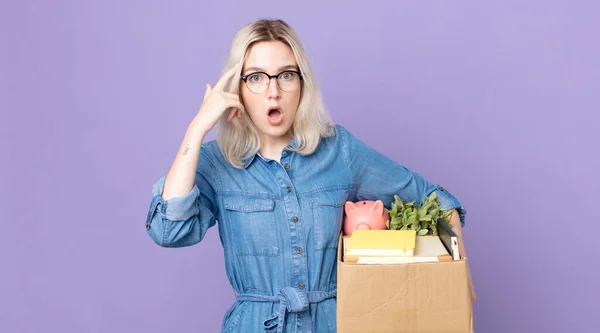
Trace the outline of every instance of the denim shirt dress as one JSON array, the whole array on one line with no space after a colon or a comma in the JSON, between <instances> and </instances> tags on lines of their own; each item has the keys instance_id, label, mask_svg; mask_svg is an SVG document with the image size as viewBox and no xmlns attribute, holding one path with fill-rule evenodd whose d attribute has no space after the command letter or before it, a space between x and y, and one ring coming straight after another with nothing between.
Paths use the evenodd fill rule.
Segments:
<instances>
[{"instance_id":1,"label":"denim shirt dress","mask_svg":"<svg viewBox=\"0 0 600 333\"><path fill-rule=\"evenodd\" d=\"M463 226L466 211L458 200L447 190L379 153L365 144L340 125L335 125L335 135L322 139L314 153L307 156L284 149L279 162L262 157L260 152L245 160L243 169L236 169L225 161L215 141L205 142L202 146L193 189L186 196L163 200L161 196L165 179L164 175L154 184L153 195L146 222L146 230L155 243L163 247L181 247L193 245L201 241L209 228L218 225L219 236L224 249L226 274L238 298L225 314L222 323L222 332L257 332L336 333L336 316L337 246L343 220L345 202L381 199L388 210L395 194L406 200L420 202L435 190L443 208L457 210ZM297 146L293 140L287 148Z\"/></svg>"}]
</instances>

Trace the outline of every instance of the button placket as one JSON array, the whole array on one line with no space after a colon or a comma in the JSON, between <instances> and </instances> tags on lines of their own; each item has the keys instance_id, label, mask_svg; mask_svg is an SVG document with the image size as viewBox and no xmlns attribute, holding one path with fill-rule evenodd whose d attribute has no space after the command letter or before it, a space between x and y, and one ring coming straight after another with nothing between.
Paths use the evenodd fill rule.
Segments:
<instances>
[{"instance_id":1,"label":"button placket","mask_svg":"<svg viewBox=\"0 0 600 333\"><path fill-rule=\"evenodd\" d=\"M308 278L307 263L307 257L304 253L305 245L305 240L302 223L299 223L300 204L298 200L300 200L293 187L293 183L291 169L291 164L289 161L290 156L284 154L280 165L277 172L279 178L283 186L284 191L283 199L286 203L286 207L288 207L291 218L288 223L290 223L289 229L291 233L291 250L294 254L292 262L292 282L300 289L306 288L305 282ZM295 194L292 196L289 194Z\"/></svg>"}]
</instances>

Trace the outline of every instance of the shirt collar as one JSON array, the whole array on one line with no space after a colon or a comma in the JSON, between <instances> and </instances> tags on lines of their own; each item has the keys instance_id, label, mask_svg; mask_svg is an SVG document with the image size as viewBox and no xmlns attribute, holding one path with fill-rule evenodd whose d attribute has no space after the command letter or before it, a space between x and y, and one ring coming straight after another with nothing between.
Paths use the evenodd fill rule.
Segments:
<instances>
[{"instance_id":1,"label":"shirt collar","mask_svg":"<svg viewBox=\"0 0 600 333\"><path fill-rule=\"evenodd\" d=\"M244 168L247 169L252 163L255 159L258 154L260 157L260 154L257 150L257 152L249 156L245 159L243 161ZM291 142L284 148L284 155L288 153L287 150L290 149L295 149L297 146L297 142L295 137L293 137Z\"/></svg>"},{"instance_id":2,"label":"shirt collar","mask_svg":"<svg viewBox=\"0 0 600 333\"><path fill-rule=\"evenodd\" d=\"M245 170L247 167L248 169L248 167L252 162L255 158L256 154L256 153L249 156L249 157L243 160Z\"/></svg>"}]
</instances>

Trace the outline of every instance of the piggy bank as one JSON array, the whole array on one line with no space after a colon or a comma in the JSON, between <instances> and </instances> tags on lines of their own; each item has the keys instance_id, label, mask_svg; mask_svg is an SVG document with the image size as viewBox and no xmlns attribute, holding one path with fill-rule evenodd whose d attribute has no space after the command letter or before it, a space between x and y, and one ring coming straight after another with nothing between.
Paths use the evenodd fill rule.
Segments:
<instances>
[{"instance_id":1,"label":"piggy bank","mask_svg":"<svg viewBox=\"0 0 600 333\"><path fill-rule=\"evenodd\" d=\"M347 201L344 208L346 215L343 226L343 231L345 235L351 235L353 231L357 229L380 230L388 229L386 223L389 219L389 214L385 208L381 200L374 201L369 200L355 202Z\"/></svg>"}]
</instances>

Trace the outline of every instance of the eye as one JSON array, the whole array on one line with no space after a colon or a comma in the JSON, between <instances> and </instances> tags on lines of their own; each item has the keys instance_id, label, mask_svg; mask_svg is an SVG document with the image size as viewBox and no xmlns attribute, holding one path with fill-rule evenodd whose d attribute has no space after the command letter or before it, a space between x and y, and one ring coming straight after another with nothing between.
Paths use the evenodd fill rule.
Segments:
<instances>
[{"instance_id":1,"label":"eye","mask_svg":"<svg viewBox=\"0 0 600 333\"><path fill-rule=\"evenodd\" d=\"M280 78L283 80L288 81L293 79L294 77L294 73L292 72L285 72L281 74Z\"/></svg>"},{"instance_id":2,"label":"eye","mask_svg":"<svg viewBox=\"0 0 600 333\"><path fill-rule=\"evenodd\" d=\"M260 74L252 74L247 78L253 83L258 83L262 81L262 75Z\"/></svg>"}]
</instances>

